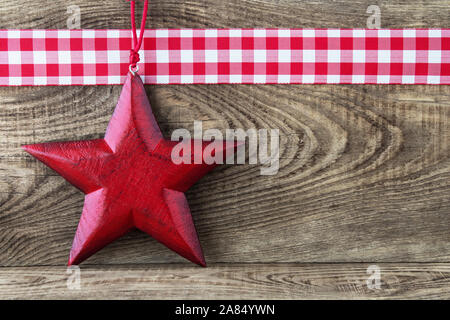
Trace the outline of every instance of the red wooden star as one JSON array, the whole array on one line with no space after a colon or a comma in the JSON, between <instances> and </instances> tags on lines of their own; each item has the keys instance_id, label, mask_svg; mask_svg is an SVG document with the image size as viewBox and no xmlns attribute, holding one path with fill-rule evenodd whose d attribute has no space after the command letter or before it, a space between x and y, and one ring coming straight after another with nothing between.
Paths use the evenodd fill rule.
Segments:
<instances>
[{"instance_id":1,"label":"red wooden star","mask_svg":"<svg viewBox=\"0 0 450 320\"><path fill-rule=\"evenodd\" d=\"M139 76L128 75L116 108L103 139L82 141L45 143L23 146L25 150L61 175L68 181L85 193L85 204L71 250L68 265L79 264L96 252L135 227L143 231L187 259L202 266L206 266L205 261L184 192L216 165L205 164L175 164L171 159L172 148L179 142L165 140L152 113L143 84ZM222 157L234 153L237 144L232 145L232 150L227 150L227 145L224 141L221 148L215 148L216 155L220 152ZM201 142L202 155L205 148L210 142ZM192 147L192 160L196 150ZM189 142L194 146L194 139Z\"/></svg>"}]
</instances>

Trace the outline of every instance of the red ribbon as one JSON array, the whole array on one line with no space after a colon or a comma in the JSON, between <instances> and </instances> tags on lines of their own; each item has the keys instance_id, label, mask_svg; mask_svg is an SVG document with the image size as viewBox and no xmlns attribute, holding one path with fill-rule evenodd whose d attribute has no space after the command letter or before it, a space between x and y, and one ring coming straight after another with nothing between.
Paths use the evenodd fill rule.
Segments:
<instances>
[{"instance_id":1,"label":"red ribbon","mask_svg":"<svg viewBox=\"0 0 450 320\"><path fill-rule=\"evenodd\" d=\"M141 27L140 34L138 40L137 34L135 18L135 0L130 0L131 8L131 24L132 28L133 42L132 47L130 51L130 64L131 68L135 69L140 59L139 53L138 53L142 43L145 29L145 26L148 8L148 0L145 0L144 5L142 18L141 23Z\"/></svg>"}]
</instances>

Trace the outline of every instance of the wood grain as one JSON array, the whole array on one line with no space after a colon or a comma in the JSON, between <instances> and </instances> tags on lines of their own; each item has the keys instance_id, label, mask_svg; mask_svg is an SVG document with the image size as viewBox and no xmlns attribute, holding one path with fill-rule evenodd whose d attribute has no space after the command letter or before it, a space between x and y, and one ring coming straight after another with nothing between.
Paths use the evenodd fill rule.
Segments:
<instances>
[{"instance_id":1,"label":"wood grain","mask_svg":"<svg viewBox=\"0 0 450 320\"><path fill-rule=\"evenodd\" d=\"M202 269L186 265L111 266L99 268L95 266L82 267L80 271L80 290L68 290L67 283L74 284L63 267L0 268L0 299L90 299L94 297L101 299L175 299L186 300L206 298L213 299L387 299L450 299L450 266L439 264L380 264L381 285L379 290L368 289L366 281L368 277L367 270L368 264L337 264L301 265L282 264L270 265L248 264L238 265L217 265Z\"/></svg>"},{"instance_id":2,"label":"wood grain","mask_svg":"<svg viewBox=\"0 0 450 320\"><path fill-rule=\"evenodd\" d=\"M253 85L189 86L150 86L146 87L157 119L167 139L175 128L185 127L191 129L194 120L204 120L204 128L279 128L281 133L280 172L274 176L259 176L259 165L222 166L201 180L187 195L207 261L213 264L230 263L192 276L202 279L208 297L270 297L306 297L310 287L289 284L299 269L290 265L275 266L270 263L321 263L308 265L310 272L321 269L312 277L331 286L329 295L311 293L313 297L354 297L342 288L370 297L364 290L341 282L348 277L366 273L356 262L450 263L450 86L316 85ZM120 86L87 87L38 87L0 88L0 267L1 290L9 280L5 296L27 295L28 278L39 283L42 270L50 270L42 281L47 286L66 275L53 275L58 269L24 266L65 265L83 204L83 195L54 173L22 152L19 145L52 141L102 138L120 92ZM149 28L192 27L366 27L366 7L374 1L212 0L154 0L151 6ZM124 1L3 0L0 4L0 28L66 28L67 5L78 4L82 8L82 28L129 28L128 4ZM181 263L182 259L142 233L133 232L103 250L87 261L96 270L108 270L116 280L123 271L137 283L142 272L147 282L127 292L117 279L116 290L129 298L140 292L157 297L166 282L151 282L149 263ZM450 1L398 1L380 2L382 13L382 27L449 27ZM448 297L448 264L432 264L428 272L419 273L393 264L393 281L413 281L393 290L392 297ZM232 286L234 277L251 277L251 271L241 263L251 263L265 283L280 271L284 280L269 280L269 290L259 285L251 292ZM95 287L103 285L94 279L90 277L91 289L79 295L85 297L115 296ZM214 291L214 281L223 274L231 288ZM76 294L63 292L63 283L56 285L56 297L68 297ZM162 270L172 270L170 265L161 265L157 274L163 278L169 276ZM173 297L183 297L186 291L180 291L172 284ZM44 289L37 289L28 296L45 297ZM192 269L174 268L184 275ZM413 270L421 269L422 265L411 264ZM392 293L385 290L380 297L387 297ZM130 269L122 264L140 264ZM322 268L322 263L333 263Z\"/></svg>"},{"instance_id":3,"label":"wood grain","mask_svg":"<svg viewBox=\"0 0 450 320\"><path fill-rule=\"evenodd\" d=\"M370 261L389 262L449 261L450 253L449 229L450 223L450 171L449 144L450 128L449 87L443 86L280 86L158 86L148 88L158 121L165 124L164 134L169 135L174 128L191 126L194 119L207 120L208 125L220 128L279 128L284 138L279 174L272 176L260 176L258 166L248 165L222 167L204 178L187 195L207 260L213 262L341 262ZM119 87L73 87L67 88L1 88L3 107L0 111L2 172L0 180L3 187L1 216L0 261L4 266L65 264L83 204L82 195L53 172L35 161L20 150L20 145L56 140L99 138L103 135L116 101ZM136 232L113 244L90 259L90 263L127 263L182 262L177 257L148 237Z\"/></svg>"}]
</instances>

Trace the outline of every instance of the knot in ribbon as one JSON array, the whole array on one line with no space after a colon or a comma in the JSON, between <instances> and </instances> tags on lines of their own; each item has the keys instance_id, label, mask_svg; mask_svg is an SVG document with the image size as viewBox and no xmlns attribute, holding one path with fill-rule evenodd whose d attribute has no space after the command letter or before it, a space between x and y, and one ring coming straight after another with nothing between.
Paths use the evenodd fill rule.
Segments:
<instances>
[{"instance_id":1,"label":"knot in ribbon","mask_svg":"<svg viewBox=\"0 0 450 320\"><path fill-rule=\"evenodd\" d=\"M140 61L139 50L141 46L145 29L146 18L148 9L148 0L145 0L144 5L142 18L141 23L141 28L139 38L137 36L136 24L135 19L135 1L131 0L130 2L131 8L131 13L132 39L132 48L130 49L130 53L129 57L130 61L130 67L134 69L139 61Z\"/></svg>"}]
</instances>

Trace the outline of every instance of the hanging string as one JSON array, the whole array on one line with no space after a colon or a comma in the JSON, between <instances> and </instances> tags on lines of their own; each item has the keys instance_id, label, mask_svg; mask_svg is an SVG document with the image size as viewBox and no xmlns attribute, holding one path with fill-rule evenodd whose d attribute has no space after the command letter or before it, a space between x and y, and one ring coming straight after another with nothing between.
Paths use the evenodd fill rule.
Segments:
<instances>
[{"instance_id":1,"label":"hanging string","mask_svg":"<svg viewBox=\"0 0 450 320\"><path fill-rule=\"evenodd\" d=\"M131 18L132 34L133 40L132 47L130 51L130 69L134 74L133 70L137 69L137 64L140 60L139 52L143 39L148 8L148 0L145 0L144 5L143 12L140 29L139 39L137 35L135 16L135 0L130 0L131 10Z\"/></svg>"}]
</instances>

